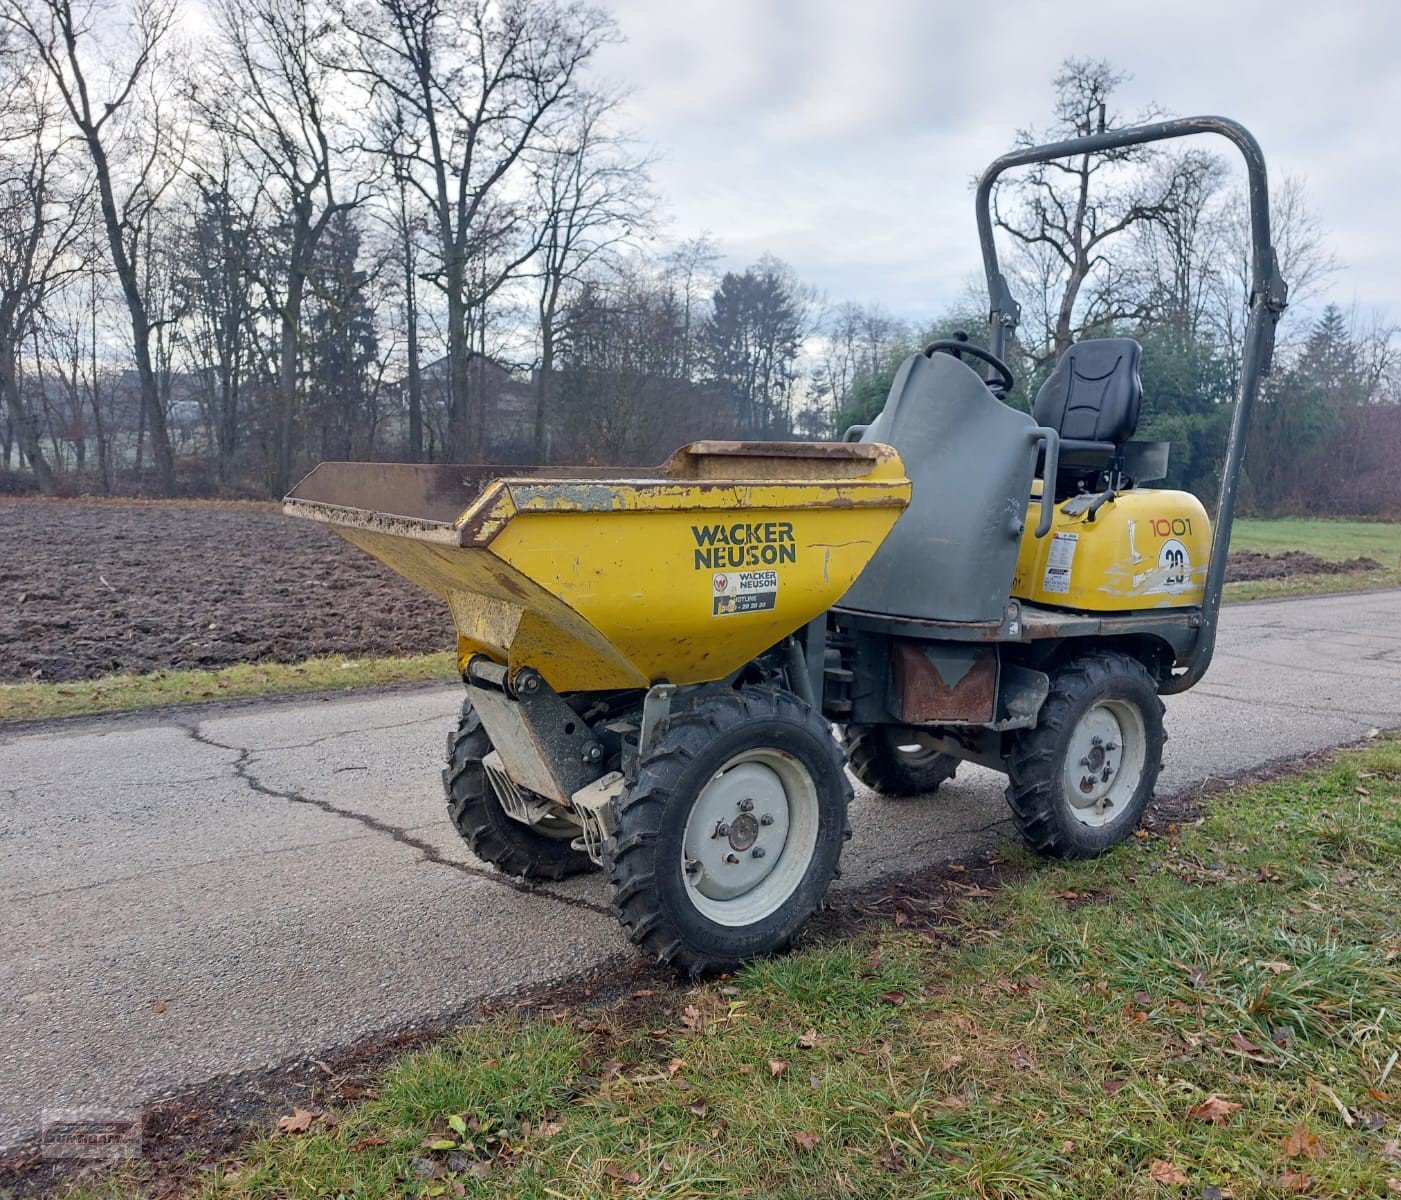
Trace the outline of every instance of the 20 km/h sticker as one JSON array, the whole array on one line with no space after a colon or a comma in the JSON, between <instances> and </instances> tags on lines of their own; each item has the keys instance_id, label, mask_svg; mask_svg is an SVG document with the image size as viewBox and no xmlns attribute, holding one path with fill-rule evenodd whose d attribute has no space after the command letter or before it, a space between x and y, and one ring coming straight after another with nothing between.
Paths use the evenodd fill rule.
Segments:
<instances>
[{"instance_id":1,"label":"20 km/h sticker","mask_svg":"<svg viewBox=\"0 0 1401 1200\"><path fill-rule=\"evenodd\" d=\"M778 574L774 571L742 572L717 573L713 577L713 616L729 615L775 609L778 587Z\"/></svg>"}]
</instances>

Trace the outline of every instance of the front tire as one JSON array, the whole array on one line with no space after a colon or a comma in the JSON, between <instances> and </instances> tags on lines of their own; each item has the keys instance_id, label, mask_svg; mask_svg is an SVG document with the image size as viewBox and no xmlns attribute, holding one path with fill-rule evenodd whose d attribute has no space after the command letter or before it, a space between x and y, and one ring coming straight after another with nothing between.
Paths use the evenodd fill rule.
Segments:
<instances>
[{"instance_id":1,"label":"front tire","mask_svg":"<svg viewBox=\"0 0 1401 1200\"><path fill-rule=\"evenodd\" d=\"M905 798L930 794L955 776L960 759L924 745L919 731L896 726L877 725L873 726L847 726L842 739L851 770L861 782L884 797Z\"/></svg>"},{"instance_id":2,"label":"front tire","mask_svg":"<svg viewBox=\"0 0 1401 1200\"><path fill-rule=\"evenodd\" d=\"M850 829L846 812L852 794L841 753L824 718L790 692L748 687L700 696L691 707L674 712L612 808L613 835L604 847L614 909L633 942L662 962L695 976L785 949L824 900Z\"/></svg>"},{"instance_id":3,"label":"front tire","mask_svg":"<svg viewBox=\"0 0 1401 1200\"><path fill-rule=\"evenodd\" d=\"M578 831L563 827L546 834L509 816L489 785L481 760L492 751L492 744L470 702L465 700L458 725L448 738L448 764L442 774L449 816L475 856L508 874L527 880L557 881L593 868L588 854L572 849L571 841Z\"/></svg>"},{"instance_id":4,"label":"front tire","mask_svg":"<svg viewBox=\"0 0 1401 1200\"><path fill-rule=\"evenodd\" d=\"M1118 651L1098 651L1070 660L1054 672L1049 693L1035 728L1015 734L1008 762L1009 783L1006 794L1015 823L1028 846L1038 854L1057 859L1082 859L1099 855L1127 838L1140 825L1157 783L1165 740L1162 705L1153 676L1139 660Z\"/></svg>"}]
</instances>

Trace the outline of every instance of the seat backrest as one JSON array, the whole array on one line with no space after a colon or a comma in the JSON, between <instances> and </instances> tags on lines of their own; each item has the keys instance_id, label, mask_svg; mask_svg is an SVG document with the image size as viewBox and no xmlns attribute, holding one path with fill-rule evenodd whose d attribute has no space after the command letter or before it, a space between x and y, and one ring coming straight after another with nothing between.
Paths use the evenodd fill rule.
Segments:
<instances>
[{"instance_id":1,"label":"seat backrest","mask_svg":"<svg viewBox=\"0 0 1401 1200\"><path fill-rule=\"evenodd\" d=\"M1064 440L1121 444L1131 439L1137 426L1143 388L1138 371L1141 348L1138 342L1128 337L1084 340L1070 347L1059 360L1052 374L1038 391L1032 410L1038 424L1055 428Z\"/></svg>"},{"instance_id":2,"label":"seat backrest","mask_svg":"<svg viewBox=\"0 0 1401 1200\"><path fill-rule=\"evenodd\" d=\"M912 355L898 371L884 409L860 440L889 444L900 453L913 488L911 502L857 581L839 602L841 608L934 620L999 621L1008 598L1029 499L1036 454L1031 417L996 400L979 374L947 354Z\"/></svg>"}]
</instances>

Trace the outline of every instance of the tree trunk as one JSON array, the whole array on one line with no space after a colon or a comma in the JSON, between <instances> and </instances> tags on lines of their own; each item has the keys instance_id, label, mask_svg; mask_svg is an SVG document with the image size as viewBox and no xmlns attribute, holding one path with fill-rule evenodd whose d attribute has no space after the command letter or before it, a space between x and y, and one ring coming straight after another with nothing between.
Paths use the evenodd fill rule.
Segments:
<instances>
[{"instance_id":1,"label":"tree trunk","mask_svg":"<svg viewBox=\"0 0 1401 1200\"><path fill-rule=\"evenodd\" d=\"M270 480L270 490L279 498L289 490L293 458L293 446L297 401L298 370L300 359L300 320L306 278L305 260L310 252L311 242L307 220L299 215L289 259L286 301L282 310L278 375L278 397L275 451Z\"/></svg>"},{"instance_id":2,"label":"tree trunk","mask_svg":"<svg viewBox=\"0 0 1401 1200\"><path fill-rule=\"evenodd\" d=\"M23 457L34 474L41 494L55 495L56 483L52 470L44 456L37 431L21 400L17 374L17 365L12 354L0 355L0 389L4 394L6 407Z\"/></svg>"},{"instance_id":3,"label":"tree trunk","mask_svg":"<svg viewBox=\"0 0 1401 1200\"><path fill-rule=\"evenodd\" d=\"M409 456L411 462L423 462L423 450L422 381L418 340L418 321L413 264L412 258L406 253L405 263L408 390Z\"/></svg>"},{"instance_id":4,"label":"tree trunk","mask_svg":"<svg viewBox=\"0 0 1401 1200\"><path fill-rule=\"evenodd\" d=\"M98 185L100 202L113 262L130 315L133 335L133 347L140 388L143 425L149 427L153 455L161 492L166 495L173 495L175 479L173 455L166 427L165 416L157 386L150 353L150 326L135 267L122 240L122 224L116 207L106 153L98 136L95 131L88 133L87 139ZM141 443L138 439L138 466Z\"/></svg>"},{"instance_id":5,"label":"tree trunk","mask_svg":"<svg viewBox=\"0 0 1401 1200\"><path fill-rule=\"evenodd\" d=\"M289 282L287 302L282 315L278 375L278 400L275 453L270 482L272 492L279 497L289 491L292 466L299 351L299 325L302 296L301 276L295 274Z\"/></svg>"},{"instance_id":6,"label":"tree trunk","mask_svg":"<svg viewBox=\"0 0 1401 1200\"><path fill-rule=\"evenodd\" d=\"M472 461L475 448L469 418L469 404L471 351L461 268L449 271L447 294L449 334L449 401L447 451L449 461L461 463Z\"/></svg>"},{"instance_id":7,"label":"tree trunk","mask_svg":"<svg viewBox=\"0 0 1401 1200\"><path fill-rule=\"evenodd\" d=\"M533 455L537 464L546 464L548 457L548 426L549 390L553 374L554 340L552 327L553 316L542 319L541 338L541 362L536 384Z\"/></svg>"}]
</instances>

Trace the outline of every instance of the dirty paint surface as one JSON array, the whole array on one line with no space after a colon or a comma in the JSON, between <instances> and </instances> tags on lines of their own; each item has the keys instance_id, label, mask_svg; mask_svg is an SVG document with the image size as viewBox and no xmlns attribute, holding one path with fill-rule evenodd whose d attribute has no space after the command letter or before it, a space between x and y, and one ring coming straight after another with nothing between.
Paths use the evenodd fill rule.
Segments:
<instances>
[{"instance_id":1,"label":"dirty paint surface","mask_svg":"<svg viewBox=\"0 0 1401 1200\"><path fill-rule=\"evenodd\" d=\"M541 470L487 478L482 468L462 469L457 499L445 494L449 477L436 468L421 478L427 512L386 514L374 507L377 490L393 479L392 501L411 508L417 483L402 471L367 473L363 508L345 503L354 493L353 467L325 475L334 492L320 493L316 472L296 488L286 511L329 524L358 547L446 601L458 631L461 662L480 652L513 669L531 665L558 691L639 687L662 680L680 684L720 679L830 607L860 573L909 501L910 486L898 456L889 447L827 444L693 443L652 472Z\"/></svg>"},{"instance_id":2,"label":"dirty paint surface","mask_svg":"<svg viewBox=\"0 0 1401 1200\"><path fill-rule=\"evenodd\" d=\"M1090 612L1107 612L1200 606L1211 545L1211 523L1201 503L1190 493L1136 488L1103 505L1092 522L1083 514L1067 515L1064 504L1058 506L1050 533L1041 540L1033 536L1040 501L1033 500L1019 552L1013 595L1026 601Z\"/></svg>"}]
</instances>

